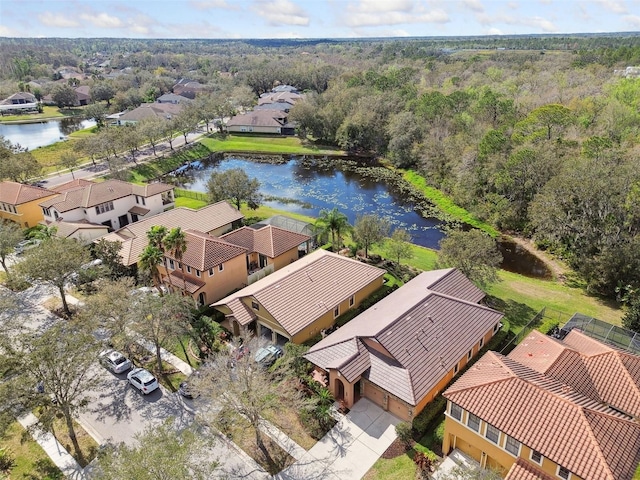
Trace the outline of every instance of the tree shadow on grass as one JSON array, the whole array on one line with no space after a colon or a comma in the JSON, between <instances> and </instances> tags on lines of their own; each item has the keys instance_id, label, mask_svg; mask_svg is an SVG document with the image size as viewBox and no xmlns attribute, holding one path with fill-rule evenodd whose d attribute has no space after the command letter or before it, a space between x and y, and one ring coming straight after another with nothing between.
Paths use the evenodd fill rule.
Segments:
<instances>
[{"instance_id":1,"label":"tree shadow on grass","mask_svg":"<svg viewBox=\"0 0 640 480\"><path fill-rule=\"evenodd\" d=\"M509 322L510 328L513 332L519 330L527 324L538 312L526 304L516 302L512 300L505 301L497 297L489 295L486 298L487 305L494 309L504 313L504 318Z\"/></svg>"},{"instance_id":2,"label":"tree shadow on grass","mask_svg":"<svg viewBox=\"0 0 640 480\"><path fill-rule=\"evenodd\" d=\"M61 480L65 477L62 473L49 458L43 458L36 461L33 466L33 472L30 472L23 475L23 478L30 480Z\"/></svg>"}]
</instances>

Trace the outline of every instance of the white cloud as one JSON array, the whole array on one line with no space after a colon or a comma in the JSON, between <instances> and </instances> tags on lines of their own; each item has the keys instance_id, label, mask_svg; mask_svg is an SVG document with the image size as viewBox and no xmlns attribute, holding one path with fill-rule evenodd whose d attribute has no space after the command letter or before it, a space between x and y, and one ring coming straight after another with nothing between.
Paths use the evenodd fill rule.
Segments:
<instances>
[{"instance_id":1,"label":"white cloud","mask_svg":"<svg viewBox=\"0 0 640 480\"><path fill-rule=\"evenodd\" d=\"M480 0L463 0L463 4L466 8L475 12L484 12L484 7L482 4Z\"/></svg>"},{"instance_id":2,"label":"white cloud","mask_svg":"<svg viewBox=\"0 0 640 480\"><path fill-rule=\"evenodd\" d=\"M21 36L19 32L16 30L6 26L0 25L0 37L16 37Z\"/></svg>"},{"instance_id":3,"label":"white cloud","mask_svg":"<svg viewBox=\"0 0 640 480\"><path fill-rule=\"evenodd\" d=\"M516 10L520 8L520 6L517 2L511 1L506 4L508 8L513 9L511 10Z\"/></svg>"},{"instance_id":4,"label":"white cloud","mask_svg":"<svg viewBox=\"0 0 640 480\"><path fill-rule=\"evenodd\" d=\"M49 12L44 12L38 15L38 18L41 23L47 26L61 28L74 28L80 26L80 23L69 15L55 13Z\"/></svg>"},{"instance_id":5,"label":"white cloud","mask_svg":"<svg viewBox=\"0 0 640 480\"><path fill-rule=\"evenodd\" d=\"M598 3L606 10L608 10L614 13L621 14L629 13L627 7L623 0L597 0L597 4Z\"/></svg>"},{"instance_id":6,"label":"white cloud","mask_svg":"<svg viewBox=\"0 0 640 480\"><path fill-rule=\"evenodd\" d=\"M303 9L289 0L259 0L254 3L253 10L267 21L269 25L274 26L288 25L305 26L309 26L309 17Z\"/></svg>"},{"instance_id":7,"label":"white cloud","mask_svg":"<svg viewBox=\"0 0 640 480\"><path fill-rule=\"evenodd\" d=\"M222 9L233 10L237 10L239 7L232 5L228 4L226 0L190 0L189 5L198 10Z\"/></svg>"},{"instance_id":8,"label":"white cloud","mask_svg":"<svg viewBox=\"0 0 640 480\"><path fill-rule=\"evenodd\" d=\"M630 26L634 28L640 28L640 16L638 15L627 15L622 17L624 22Z\"/></svg>"},{"instance_id":9,"label":"white cloud","mask_svg":"<svg viewBox=\"0 0 640 480\"><path fill-rule=\"evenodd\" d=\"M90 23L94 26L98 28L121 28L125 26L125 23L119 18L108 14L104 12L100 13L82 13L78 16L83 20Z\"/></svg>"},{"instance_id":10,"label":"white cloud","mask_svg":"<svg viewBox=\"0 0 640 480\"><path fill-rule=\"evenodd\" d=\"M405 0L361 0L356 4L349 4L347 7L344 23L350 27L355 28L377 26L424 23L446 23L450 21L448 14L443 10L440 9L428 10L421 6L417 6L414 2L409 2Z\"/></svg>"},{"instance_id":11,"label":"white cloud","mask_svg":"<svg viewBox=\"0 0 640 480\"><path fill-rule=\"evenodd\" d=\"M491 26L495 24L519 25L533 27L547 33L553 33L558 32L558 28L550 21L542 17L536 16L537 17L516 16L501 14L492 16L485 14L479 14L475 16L480 24L486 26Z\"/></svg>"},{"instance_id":12,"label":"white cloud","mask_svg":"<svg viewBox=\"0 0 640 480\"><path fill-rule=\"evenodd\" d=\"M486 32L487 35L503 35L503 33L500 29L496 28L489 28Z\"/></svg>"}]
</instances>

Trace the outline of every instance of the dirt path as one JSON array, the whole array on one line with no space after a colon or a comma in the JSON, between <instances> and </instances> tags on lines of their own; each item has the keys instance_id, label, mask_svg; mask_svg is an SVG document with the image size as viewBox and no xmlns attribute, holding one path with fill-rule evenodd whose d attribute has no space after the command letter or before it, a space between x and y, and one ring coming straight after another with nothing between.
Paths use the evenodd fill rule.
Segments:
<instances>
[{"instance_id":1,"label":"dirt path","mask_svg":"<svg viewBox=\"0 0 640 480\"><path fill-rule=\"evenodd\" d=\"M561 282L566 281L566 276L570 269L567 265L555 258L547 252L538 249L531 240L520 237L513 236L509 236L510 239L539 259L550 269L553 274L554 278Z\"/></svg>"}]
</instances>

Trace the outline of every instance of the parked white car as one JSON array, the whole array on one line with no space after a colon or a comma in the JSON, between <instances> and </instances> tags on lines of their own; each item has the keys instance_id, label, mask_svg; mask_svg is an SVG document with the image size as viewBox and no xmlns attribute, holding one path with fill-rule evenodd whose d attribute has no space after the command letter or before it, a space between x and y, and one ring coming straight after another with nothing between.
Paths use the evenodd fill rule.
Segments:
<instances>
[{"instance_id":1,"label":"parked white car","mask_svg":"<svg viewBox=\"0 0 640 480\"><path fill-rule=\"evenodd\" d=\"M159 388L159 384L157 380L154 375L147 370L142 368L135 368L131 370L127 376L129 383L135 388L143 394L148 394Z\"/></svg>"},{"instance_id":2,"label":"parked white car","mask_svg":"<svg viewBox=\"0 0 640 480\"><path fill-rule=\"evenodd\" d=\"M132 362L122 354L120 352L113 350L107 350L100 353L99 357L100 363L113 373L118 374L122 373L131 369L133 366Z\"/></svg>"}]
</instances>

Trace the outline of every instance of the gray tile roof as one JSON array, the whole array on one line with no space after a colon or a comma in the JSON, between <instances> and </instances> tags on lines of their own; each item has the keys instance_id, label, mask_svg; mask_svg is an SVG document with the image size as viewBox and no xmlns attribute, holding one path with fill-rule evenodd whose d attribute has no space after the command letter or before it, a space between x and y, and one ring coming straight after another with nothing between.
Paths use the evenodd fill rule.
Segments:
<instances>
[{"instance_id":1,"label":"gray tile roof","mask_svg":"<svg viewBox=\"0 0 640 480\"><path fill-rule=\"evenodd\" d=\"M447 269L421 274L388 296L312 347L304 357L323 369L336 368L341 372L350 370L350 362L361 362L355 358L336 366L336 359L343 355L343 345L352 339L362 339L367 350L358 354L368 356L371 360L371 368L368 374L371 381L405 401L413 405L417 404L468 351L490 329L502 318L503 314L473 302L432 291L428 286L444 289L442 279L457 278L462 285L458 287L451 283L445 290L461 292L468 296L468 280ZM373 342L388 353L384 356L368 346L368 342ZM390 376L389 371L395 371L399 376ZM372 360L372 354L378 359Z\"/></svg>"},{"instance_id":2,"label":"gray tile roof","mask_svg":"<svg viewBox=\"0 0 640 480\"><path fill-rule=\"evenodd\" d=\"M385 274L384 270L325 250L319 249L231 295L211 305L213 306L230 305L233 300L252 296L272 315L291 337L299 332L339 304Z\"/></svg>"}]
</instances>

